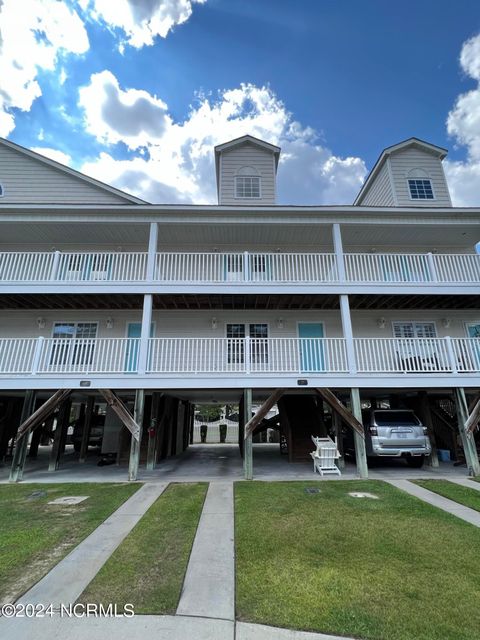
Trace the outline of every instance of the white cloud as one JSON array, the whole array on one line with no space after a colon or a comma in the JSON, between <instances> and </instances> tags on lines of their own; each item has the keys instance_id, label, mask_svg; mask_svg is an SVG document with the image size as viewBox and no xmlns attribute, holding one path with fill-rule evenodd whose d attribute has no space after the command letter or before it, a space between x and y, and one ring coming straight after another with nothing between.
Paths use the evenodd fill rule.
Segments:
<instances>
[{"instance_id":1,"label":"white cloud","mask_svg":"<svg viewBox=\"0 0 480 640\"><path fill-rule=\"evenodd\" d=\"M315 132L295 121L284 105L268 87L259 87L249 84L221 92L216 99L200 96L184 122L176 123L168 113L167 106L157 97L130 89L122 90L114 76L106 71L92 77L89 85L81 90L81 100L85 113L86 128L92 134L110 144L122 141L133 150L137 149L138 155L130 160L116 160L113 153L102 153L96 161L87 163L82 167L83 171L97 178L133 193L151 202L176 202L215 203L216 195L213 146L248 133L282 147L281 161L279 171L279 202L301 204L351 203L360 188L367 169L360 158L339 158L319 143Z\"/></svg>"},{"instance_id":2,"label":"white cloud","mask_svg":"<svg viewBox=\"0 0 480 640\"><path fill-rule=\"evenodd\" d=\"M479 202L480 166L480 34L463 43L460 58L460 64L462 69L467 76L477 81L477 87L459 96L447 119L447 128L449 135L453 137L457 143L467 147L467 158L465 162L457 162L445 161L445 168L454 206L478 206Z\"/></svg>"},{"instance_id":3,"label":"white cloud","mask_svg":"<svg viewBox=\"0 0 480 640\"><path fill-rule=\"evenodd\" d=\"M105 143L110 144L122 141L132 149L136 149L156 140L160 140L169 120L166 114L167 104L143 90L129 89L125 91L121 89L115 76L110 71L104 71L91 76L89 85L80 89L79 94L79 105L85 110L87 130Z\"/></svg>"},{"instance_id":4,"label":"white cloud","mask_svg":"<svg viewBox=\"0 0 480 640\"><path fill-rule=\"evenodd\" d=\"M28 111L35 99L41 95L41 89L37 79L38 69L54 71L59 58L67 53L81 54L87 51L89 47L88 37L84 26L78 15L63 2L52 0L22 0L20 7L18 0L0 0L0 136L7 136L15 127L14 109Z\"/></svg>"},{"instance_id":5,"label":"white cloud","mask_svg":"<svg viewBox=\"0 0 480 640\"><path fill-rule=\"evenodd\" d=\"M52 148L44 147L30 147L30 150L53 160L67 166L72 166L72 161L71 157L67 154L61 151Z\"/></svg>"},{"instance_id":6,"label":"white cloud","mask_svg":"<svg viewBox=\"0 0 480 640\"><path fill-rule=\"evenodd\" d=\"M203 4L207 0L79 0L82 7L90 11L95 19L105 22L108 26L119 28L127 35L126 43L136 48L140 48L145 45L152 45L157 36L165 38L175 26L185 23L191 16L194 4Z\"/></svg>"}]
</instances>

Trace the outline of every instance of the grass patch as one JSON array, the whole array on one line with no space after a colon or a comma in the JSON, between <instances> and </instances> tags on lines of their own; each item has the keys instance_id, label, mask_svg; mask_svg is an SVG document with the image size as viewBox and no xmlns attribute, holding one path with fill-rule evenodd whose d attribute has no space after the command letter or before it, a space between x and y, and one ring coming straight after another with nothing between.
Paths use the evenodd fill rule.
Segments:
<instances>
[{"instance_id":1,"label":"grass patch","mask_svg":"<svg viewBox=\"0 0 480 640\"><path fill-rule=\"evenodd\" d=\"M115 603L120 607L128 603L134 604L135 614L175 613L180 596L184 576L208 485L204 483L171 484L152 506L110 558L79 598L79 602L108 604Z\"/></svg>"},{"instance_id":2,"label":"grass patch","mask_svg":"<svg viewBox=\"0 0 480 640\"><path fill-rule=\"evenodd\" d=\"M383 482L377 481L349 481L321 482L235 483L236 524L236 562L237 614L240 619L277 626L379 640L478 640L480 625L480 582L480 536L476 528ZM370 492L379 496L378 500L352 498L346 494L354 491ZM306 494L305 487L320 487L320 494Z\"/></svg>"},{"instance_id":3,"label":"grass patch","mask_svg":"<svg viewBox=\"0 0 480 640\"><path fill-rule=\"evenodd\" d=\"M442 496L450 499L458 503L471 508L480 512L480 493L477 489L465 487L446 480L428 480L415 480L414 483L426 489L436 493Z\"/></svg>"},{"instance_id":4,"label":"grass patch","mask_svg":"<svg viewBox=\"0 0 480 640\"><path fill-rule=\"evenodd\" d=\"M88 535L139 488L140 484L86 483L62 483L60 484L36 484L0 485L0 512L1 516L0 541L0 602L12 602L26 591L42 577L75 546ZM74 495L88 495L89 499L75 506L47 505L48 502L60 497ZM47 495L32 497L33 492L43 492Z\"/></svg>"}]
</instances>

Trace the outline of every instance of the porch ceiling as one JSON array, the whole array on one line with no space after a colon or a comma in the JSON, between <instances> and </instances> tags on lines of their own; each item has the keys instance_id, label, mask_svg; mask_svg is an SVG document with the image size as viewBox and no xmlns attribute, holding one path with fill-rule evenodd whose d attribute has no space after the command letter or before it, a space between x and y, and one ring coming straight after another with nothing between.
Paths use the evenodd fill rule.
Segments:
<instances>
[{"instance_id":1,"label":"porch ceiling","mask_svg":"<svg viewBox=\"0 0 480 640\"><path fill-rule=\"evenodd\" d=\"M184 223L159 222L158 246L160 251L183 249L194 251L210 250L216 247L225 251L230 247L252 250L260 247L272 250L302 247L307 251L324 250L333 250L331 223L296 221L294 216L288 221L275 219L273 215L268 223L251 220L213 223L197 220ZM86 219L82 221L67 221L63 220L0 222L0 247L4 250L9 250L9 246L44 246L48 248L67 245L120 247L138 245L139 250L145 250L148 243L149 224L143 221L137 222L126 221L98 222ZM435 247L441 252L442 247L457 247L461 249L471 249L480 239L480 224L460 219L443 224L418 220L414 225L411 221L387 220L379 224L378 220L371 221L366 217L364 224L341 221L343 242L346 251L349 247L364 248L367 252L374 248L378 250L384 245L400 248L408 247L420 251Z\"/></svg>"},{"instance_id":2,"label":"porch ceiling","mask_svg":"<svg viewBox=\"0 0 480 640\"><path fill-rule=\"evenodd\" d=\"M339 308L339 298L338 294L324 295L300 294L273 294L251 295L207 294L189 295L154 295L154 309L189 309L193 310L204 309L210 310L221 309L245 310L249 309L274 310L323 310ZM0 309L142 309L143 296L135 294L109 294L95 295L70 294L26 295L13 294L0 296ZM425 309L465 310L472 309L480 309L480 295L447 295L355 294L349 296L350 306L352 310Z\"/></svg>"}]
</instances>

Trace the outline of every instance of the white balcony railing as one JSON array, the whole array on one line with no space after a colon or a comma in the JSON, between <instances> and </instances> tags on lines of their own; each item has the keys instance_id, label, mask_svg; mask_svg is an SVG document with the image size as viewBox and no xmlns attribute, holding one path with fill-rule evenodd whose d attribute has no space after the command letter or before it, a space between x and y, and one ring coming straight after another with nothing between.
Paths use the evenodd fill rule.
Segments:
<instances>
[{"instance_id":1,"label":"white balcony railing","mask_svg":"<svg viewBox=\"0 0 480 640\"><path fill-rule=\"evenodd\" d=\"M468 374L480 372L480 338L435 338L413 339L379 338L354 338L354 361L349 369L346 340L342 338L278 338L260 339L196 338L150 338L148 346L146 375L179 374L271 374L277 376L296 374L323 375L434 374ZM139 367L141 338L78 339L8 338L0 340L0 375L18 376L31 375L46 376L113 374L120 375L137 374Z\"/></svg>"},{"instance_id":2,"label":"white balcony railing","mask_svg":"<svg viewBox=\"0 0 480 640\"><path fill-rule=\"evenodd\" d=\"M156 253L152 277L150 281L173 284L230 284L286 284L291 283L332 284L341 282L336 257L333 253L177 253ZM145 282L147 278L147 253L62 253L57 251L50 253L19 252L0 253L0 284L17 283L73 282L80 283L120 283ZM397 285L480 284L480 254L380 254L346 253L344 257L345 269L345 284L374 284L393 283Z\"/></svg>"}]
</instances>

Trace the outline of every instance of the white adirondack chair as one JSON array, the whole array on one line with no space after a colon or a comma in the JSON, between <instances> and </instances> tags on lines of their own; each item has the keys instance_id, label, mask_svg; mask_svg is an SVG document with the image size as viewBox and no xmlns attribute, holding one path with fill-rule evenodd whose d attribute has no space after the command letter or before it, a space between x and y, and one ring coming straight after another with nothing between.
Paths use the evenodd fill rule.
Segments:
<instances>
[{"instance_id":1,"label":"white adirondack chair","mask_svg":"<svg viewBox=\"0 0 480 640\"><path fill-rule=\"evenodd\" d=\"M336 461L340 456L335 438L335 441L328 437L323 438L311 436L312 441L317 449L310 453L313 461L314 474L316 470L322 476L325 474L330 474L341 475L340 469L336 466Z\"/></svg>"}]
</instances>

